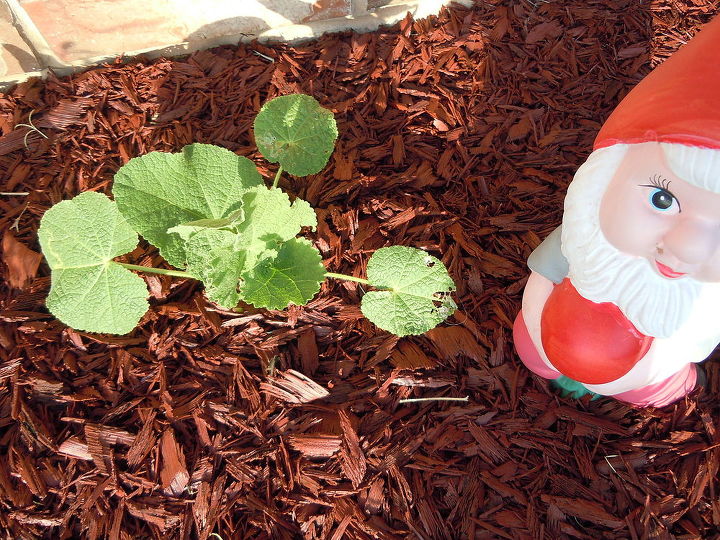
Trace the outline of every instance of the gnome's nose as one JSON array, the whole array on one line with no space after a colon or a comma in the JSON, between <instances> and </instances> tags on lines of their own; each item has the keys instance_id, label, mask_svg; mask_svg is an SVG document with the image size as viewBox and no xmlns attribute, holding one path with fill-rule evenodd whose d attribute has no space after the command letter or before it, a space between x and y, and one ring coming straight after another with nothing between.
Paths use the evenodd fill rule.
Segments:
<instances>
[{"instance_id":1,"label":"gnome's nose","mask_svg":"<svg viewBox=\"0 0 720 540\"><path fill-rule=\"evenodd\" d=\"M705 220L688 218L681 221L667 233L663 239L664 247L682 262L688 264L700 264L711 258L720 245L720 231L715 223L711 223Z\"/></svg>"}]
</instances>

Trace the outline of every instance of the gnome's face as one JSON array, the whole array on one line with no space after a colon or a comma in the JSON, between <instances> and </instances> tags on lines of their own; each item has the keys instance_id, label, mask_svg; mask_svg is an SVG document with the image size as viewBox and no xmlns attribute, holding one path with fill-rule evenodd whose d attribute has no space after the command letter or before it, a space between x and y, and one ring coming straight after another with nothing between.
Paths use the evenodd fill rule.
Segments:
<instances>
[{"instance_id":1,"label":"gnome's face","mask_svg":"<svg viewBox=\"0 0 720 540\"><path fill-rule=\"evenodd\" d=\"M602 199L600 207L600 227L606 238L613 246L626 254L644 258L658 275L668 280L679 280L689 278L705 282L720 282L720 195L695 186L672 172L659 145L655 143L630 144Z\"/></svg>"},{"instance_id":2,"label":"gnome's face","mask_svg":"<svg viewBox=\"0 0 720 540\"><path fill-rule=\"evenodd\" d=\"M695 299L707 288L714 289L720 279L720 70L716 68L720 39L720 17L716 17L685 46L656 68L627 94L604 123L593 144L594 151L569 188L563 221L563 251L570 264L569 276L579 293L596 302L614 302L642 333L657 337L670 335L689 315ZM588 200L583 193L587 188L596 195L594 201ZM582 215L589 221L590 225L584 226Z\"/></svg>"},{"instance_id":3,"label":"gnome's face","mask_svg":"<svg viewBox=\"0 0 720 540\"><path fill-rule=\"evenodd\" d=\"M674 333L690 315L697 297L702 293L704 282L720 282L720 194L700 186L715 184L717 167L695 167L701 160L690 160L693 177L692 184L673 172L679 170L674 160L672 170L665 155L669 151L676 160L678 147L682 159L685 146L654 143L616 144L594 151L576 174L565 198L562 237L562 251L569 263L569 278L581 296L596 302L613 302L643 334L664 338ZM720 151L710 150L710 165L720 164Z\"/></svg>"}]
</instances>

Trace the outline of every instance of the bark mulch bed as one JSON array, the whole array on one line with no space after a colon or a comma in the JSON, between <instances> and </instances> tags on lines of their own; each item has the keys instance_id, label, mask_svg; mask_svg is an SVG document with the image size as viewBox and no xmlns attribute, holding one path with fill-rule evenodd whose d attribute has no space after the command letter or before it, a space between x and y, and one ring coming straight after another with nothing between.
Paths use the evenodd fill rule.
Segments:
<instances>
[{"instance_id":1,"label":"bark mulch bed","mask_svg":"<svg viewBox=\"0 0 720 540\"><path fill-rule=\"evenodd\" d=\"M29 192L27 196L0 196L3 278L0 290L0 522L5 538L324 538L440 539L529 538L717 538L720 533L720 430L719 415L720 369L716 360L707 362L709 389L665 410L634 410L606 398L595 401L562 399L520 365L509 337L527 273L524 261L534 246L560 222L563 190L588 153L600 125L620 99L651 68L687 40L720 6L703 0L641 2L628 0L507 3L485 0L472 10L452 9L434 20L403 23L370 35L339 34L297 47L251 44L196 53L185 59L120 62L70 77L24 83L0 98L0 192ZM445 324L423 336L397 340L360 317L358 284L328 282L309 306L281 311L222 312L206 302L196 283L149 275L152 309L133 333L119 337L87 334L66 328L44 310L50 272L39 256L36 232L41 214L54 203L88 189L107 192L115 170L132 157L152 150L175 151L193 141L216 143L257 161L270 179L275 171L257 155L250 130L253 117L268 97L297 91L312 94L336 113L341 139L326 171L306 179L287 179L283 187L316 205L320 224L314 239L330 270L362 275L370 252L389 243L422 247L443 258L456 282L459 311ZM398 403L403 397L468 396L468 402ZM130 263L159 265L157 253L143 246L129 256ZM301 372L328 391L321 400L294 372ZM31 119L48 139L19 126Z\"/></svg>"}]
</instances>

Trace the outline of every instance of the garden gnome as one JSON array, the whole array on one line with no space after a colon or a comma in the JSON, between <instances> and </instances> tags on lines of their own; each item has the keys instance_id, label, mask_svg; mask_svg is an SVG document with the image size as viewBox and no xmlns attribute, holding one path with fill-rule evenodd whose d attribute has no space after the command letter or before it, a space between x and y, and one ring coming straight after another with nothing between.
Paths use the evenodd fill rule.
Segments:
<instances>
[{"instance_id":1,"label":"garden gnome","mask_svg":"<svg viewBox=\"0 0 720 540\"><path fill-rule=\"evenodd\" d=\"M524 291L521 311L514 324L514 340L519 357L530 370L577 396L593 392L639 406L664 406L677 400L704 383L704 372L697 364L707 358L720 341L720 120L720 17L716 17L680 50L653 71L625 97L600 130L590 157L578 170L566 193L562 224L543 241L527 260L531 272Z\"/></svg>"}]
</instances>

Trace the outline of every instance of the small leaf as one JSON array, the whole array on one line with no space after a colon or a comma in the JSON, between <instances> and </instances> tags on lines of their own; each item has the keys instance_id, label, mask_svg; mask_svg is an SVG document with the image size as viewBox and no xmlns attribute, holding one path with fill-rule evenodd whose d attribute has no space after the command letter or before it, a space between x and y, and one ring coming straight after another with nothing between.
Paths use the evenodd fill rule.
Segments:
<instances>
[{"instance_id":1,"label":"small leaf","mask_svg":"<svg viewBox=\"0 0 720 540\"><path fill-rule=\"evenodd\" d=\"M262 184L262 179L251 160L219 147L206 144L191 144L183 148L181 153L152 152L132 159L116 173L113 191L119 210L133 228L152 244L159 248L161 254L172 266L185 267L184 239L167 230L180 224L199 220L226 218L239 208L242 194L249 188Z\"/></svg>"},{"instance_id":2,"label":"small leaf","mask_svg":"<svg viewBox=\"0 0 720 540\"><path fill-rule=\"evenodd\" d=\"M235 225L235 229L241 237L240 247L248 251L247 268L254 266L262 255L267 249L275 249L276 245L294 238L301 230L302 226L308 226L314 229L317 225L317 218L315 212L307 202L301 199L297 199L291 204L288 195L279 189L259 186L243 194L242 201L245 220Z\"/></svg>"},{"instance_id":3,"label":"small leaf","mask_svg":"<svg viewBox=\"0 0 720 540\"><path fill-rule=\"evenodd\" d=\"M418 249L402 246L393 246L377 250L369 260L367 266L367 278L374 287L388 289L367 292L362 298L361 309L366 317L379 327L400 336L421 334L433 328L453 313L457 307L448 294L456 288L442 261Z\"/></svg>"},{"instance_id":4,"label":"small leaf","mask_svg":"<svg viewBox=\"0 0 720 540\"><path fill-rule=\"evenodd\" d=\"M168 230L180 235L186 242L187 271L205 283L206 294L210 300L228 309L236 306L242 298L236 289L243 273L249 273L265 259L277 257L280 244L295 237L303 226L315 227L317 223L316 213L305 200L297 199L291 204L288 195L278 189L258 185L242 195L242 213L244 220L233 221L231 216L226 220L203 220L176 226ZM202 227L220 225L223 229Z\"/></svg>"},{"instance_id":5,"label":"small leaf","mask_svg":"<svg viewBox=\"0 0 720 540\"><path fill-rule=\"evenodd\" d=\"M317 249L307 240L293 238L284 243L280 247L276 258L268 258L260 261L259 264L243 275L244 282L241 286L240 293L243 299L257 307L264 307L270 309L285 309L289 304L304 305L319 291L326 271L321 261L321 256Z\"/></svg>"},{"instance_id":6,"label":"small leaf","mask_svg":"<svg viewBox=\"0 0 720 540\"><path fill-rule=\"evenodd\" d=\"M205 229L191 236L187 244L187 271L197 278L203 281L208 299L227 309L233 309L241 300L238 288L241 274L245 265L246 252L238 250L236 244L239 238L237 234L229 231L214 229Z\"/></svg>"},{"instance_id":7,"label":"small leaf","mask_svg":"<svg viewBox=\"0 0 720 540\"><path fill-rule=\"evenodd\" d=\"M211 219L201 219L185 223L169 228L167 232L171 234L176 234L186 243L189 241L191 236L198 232L209 229L215 229L228 228L237 221L242 221L244 213L241 208L230 214L227 218ZM187 246L184 247L187 251Z\"/></svg>"},{"instance_id":8,"label":"small leaf","mask_svg":"<svg viewBox=\"0 0 720 540\"><path fill-rule=\"evenodd\" d=\"M167 232L175 240L179 239L183 241L179 244L182 249L183 256L185 259L184 264L179 266L187 266L187 262L188 254L187 250L188 248L187 244L192 236L201 231L208 230L206 227L184 224L180 224L168 229ZM167 248L165 251L161 251L161 253L167 253Z\"/></svg>"},{"instance_id":9,"label":"small leaf","mask_svg":"<svg viewBox=\"0 0 720 540\"><path fill-rule=\"evenodd\" d=\"M196 220L182 224L182 225L200 228L206 228L210 229L213 228L217 229L230 226L237 221L242 221L244 213L243 213L242 209L238 209L225 218L212 218Z\"/></svg>"},{"instance_id":10,"label":"small leaf","mask_svg":"<svg viewBox=\"0 0 720 540\"><path fill-rule=\"evenodd\" d=\"M117 264L112 259L133 250L138 242L138 237L119 212L115 203L103 194L92 192L85 192L70 200L63 201L50 208L43 216L38 233L40 243L51 270L51 288L47 301L48 308L59 320L75 329L92 332L123 334L131 331L148 309L147 287L143 279Z\"/></svg>"},{"instance_id":11,"label":"small leaf","mask_svg":"<svg viewBox=\"0 0 720 540\"><path fill-rule=\"evenodd\" d=\"M338 135L337 126L333 113L319 104L313 97L302 94L294 94L278 97L266 103L256 117L254 124L255 139L260 152L270 162L279 162L283 169L296 176L303 176L317 173L325 167L332 152Z\"/></svg>"}]
</instances>

